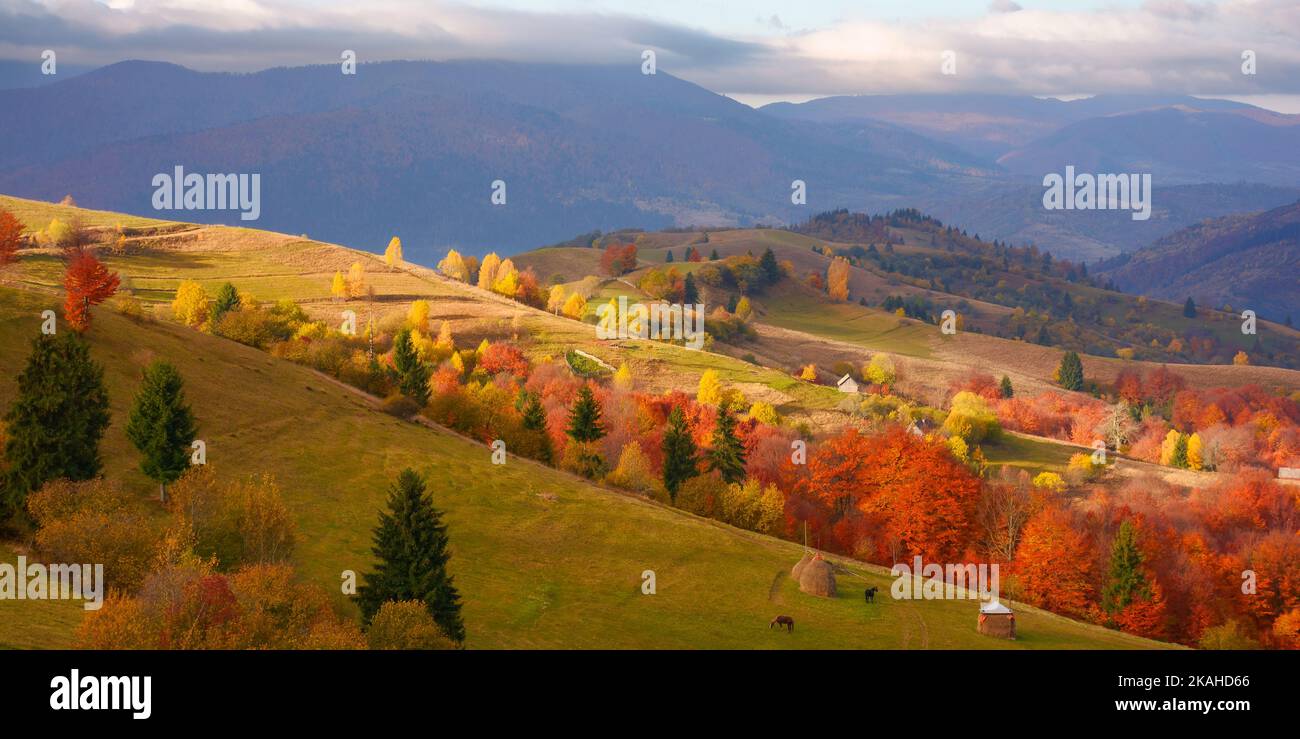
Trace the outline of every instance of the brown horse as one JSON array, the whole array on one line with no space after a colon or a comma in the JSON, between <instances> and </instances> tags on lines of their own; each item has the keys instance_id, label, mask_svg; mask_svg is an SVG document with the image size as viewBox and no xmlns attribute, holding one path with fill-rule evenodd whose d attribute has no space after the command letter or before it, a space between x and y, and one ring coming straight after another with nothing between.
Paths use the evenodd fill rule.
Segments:
<instances>
[{"instance_id":1,"label":"brown horse","mask_svg":"<svg viewBox=\"0 0 1300 739\"><path fill-rule=\"evenodd\" d=\"M792 633L794 625L794 621L792 617L784 615L779 615L773 619L768 628L771 628L777 626L783 626L787 627L788 633Z\"/></svg>"}]
</instances>

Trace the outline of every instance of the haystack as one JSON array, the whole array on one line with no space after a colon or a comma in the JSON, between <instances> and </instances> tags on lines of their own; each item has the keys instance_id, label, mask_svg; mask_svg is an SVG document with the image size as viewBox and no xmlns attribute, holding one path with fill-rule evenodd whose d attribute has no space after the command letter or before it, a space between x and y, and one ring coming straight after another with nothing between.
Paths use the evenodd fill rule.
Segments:
<instances>
[{"instance_id":1,"label":"haystack","mask_svg":"<svg viewBox=\"0 0 1300 739\"><path fill-rule=\"evenodd\" d=\"M832 566L819 555L804 565L798 579L800 591L822 597L833 597L837 594L835 577Z\"/></svg>"},{"instance_id":2,"label":"haystack","mask_svg":"<svg viewBox=\"0 0 1300 739\"><path fill-rule=\"evenodd\" d=\"M811 552L805 550L803 557L798 561L791 571L791 577L797 582L799 581L802 573L805 568L813 559Z\"/></svg>"},{"instance_id":3,"label":"haystack","mask_svg":"<svg viewBox=\"0 0 1300 739\"><path fill-rule=\"evenodd\" d=\"M1014 612L1010 609L996 601L992 601L981 604L978 625L979 633L999 638L1016 639L1016 628Z\"/></svg>"}]
</instances>

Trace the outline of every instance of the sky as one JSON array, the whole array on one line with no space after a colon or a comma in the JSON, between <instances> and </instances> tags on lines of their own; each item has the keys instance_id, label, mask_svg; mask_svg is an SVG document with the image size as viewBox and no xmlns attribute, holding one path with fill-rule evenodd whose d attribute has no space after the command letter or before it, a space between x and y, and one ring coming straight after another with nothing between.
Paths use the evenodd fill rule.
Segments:
<instances>
[{"instance_id":1,"label":"sky","mask_svg":"<svg viewBox=\"0 0 1300 739\"><path fill-rule=\"evenodd\" d=\"M952 92L1075 96L1102 93L1194 94L1243 100L1286 112L1300 113L1300 1L1284 0L840 0L484 0L474 4L433 0L0 0L0 59L40 63L41 51L52 48L68 66L97 66L131 58L168 61L207 71L251 71L272 67L337 62L342 49L355 49L359 60L493 58L521 61L640 65L642 50L655 50L659 69L750 104L845 94ZM1242 53L1254 53L1256 74L1242 74ZM952 52L956 74L940 74L943 53Z\"/></svg>"}]
</instances>

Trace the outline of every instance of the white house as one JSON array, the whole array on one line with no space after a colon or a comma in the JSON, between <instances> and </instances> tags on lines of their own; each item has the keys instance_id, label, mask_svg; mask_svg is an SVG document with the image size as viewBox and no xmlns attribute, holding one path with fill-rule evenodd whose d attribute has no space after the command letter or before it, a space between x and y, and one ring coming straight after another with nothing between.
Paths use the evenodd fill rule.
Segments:
<instances>
[{"instance_id":1,"label":"white house","mask_svg":"<svg viewBox=\"0 0 1300 739\"><path fill-rule=\"evenodd\" d=\"M1294 482L1300 482L1300 468L1290 467L1280 467L1278 471L1278 479L1283 481Z\"/></svg>"},{"instance_id":2,"label":"white house","mask_svg":"<svg viewBox=\"0 0 1300 739\"><path fill-rule=\"evenodd\" d=\"M848 374L846 374L838 380L837 385L839 392L850 394L855 394L859 392L859 388L858 383Z\"/></svg>"}]
</instances>

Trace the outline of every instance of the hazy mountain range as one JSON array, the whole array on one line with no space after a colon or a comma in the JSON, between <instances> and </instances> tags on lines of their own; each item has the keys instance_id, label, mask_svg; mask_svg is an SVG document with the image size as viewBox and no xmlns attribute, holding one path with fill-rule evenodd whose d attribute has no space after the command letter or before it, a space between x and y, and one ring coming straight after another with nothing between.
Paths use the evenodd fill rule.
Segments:
<instances>
[{"instance_id":1,"label":"hazy mountain range","mask_svg":"<svg viewBox=\"0 0 1300 739\"><path fill-rule=\"evenodd\" d=\"M347 77L334 65L269 70L254 74L201 73L164 63L125 62L41 86L0 91L0 192L49 200L71 193L82 206L153 215L151 178L181 165L189 172L260 173L262 207L258 227L377 249L398 233L410 258L426 261L450 244L475 252L525 249L595 229L795 222L821 210L843 207L867 213L914 206L985 238L1035 243L1064 257L1095 260L1139 247L1207 217L1276 207L1300 197L1300 130L1293 118L1237 103L1180 98L1105 96L1072 102L989 95L852 97L752 108L665 73L647 76L634 66L576 66L460 61L368 63ZM1157 174L1152 220L1137 223L1121 212L1044 211L1041 204L1043 173L1062 170L1065 163ZM167 212L162 218L240 224L237 212ZM792 180L806 182L807 206L795 206L790 199ZM506 205L490 203L495 180L505 181Z\"/></svg>"}]
</instances>

